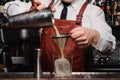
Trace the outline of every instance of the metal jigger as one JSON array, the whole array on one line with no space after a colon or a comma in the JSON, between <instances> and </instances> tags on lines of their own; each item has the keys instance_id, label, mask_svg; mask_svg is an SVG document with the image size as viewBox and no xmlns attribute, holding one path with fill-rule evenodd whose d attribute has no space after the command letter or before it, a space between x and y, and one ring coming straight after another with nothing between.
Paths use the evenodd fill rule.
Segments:
<instances>
[{"instance_id":1,"label":"metal jigger","mask_svg":"<svg viewBox=\"0 0 120 80\"><path fill-rule=\"evenodd\" d=\"M35 73L35 77L38 79L43 76L42 75L41 63L40 58L42 53L42 49L36 48L38 49L34 49L37 51L37 56L36 54L37 58L37 62L36 65L37 67Z\"/></svg>"}]
</instances>

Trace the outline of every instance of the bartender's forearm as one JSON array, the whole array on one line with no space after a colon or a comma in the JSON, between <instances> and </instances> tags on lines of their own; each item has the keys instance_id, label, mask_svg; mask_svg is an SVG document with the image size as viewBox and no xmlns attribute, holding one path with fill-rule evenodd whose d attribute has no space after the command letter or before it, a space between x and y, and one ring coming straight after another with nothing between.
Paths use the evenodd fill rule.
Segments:
<instances>
[{"instance_id":1,"label":"bartender's forearm","mask_svg":"<svg viewBox=\"0 0 120 80\"><path fill-rule=\"evenodd\" d=\"M100 34L98 31L94 30L93 33L96 35L94 35L92 43L91 43L95 48L96 49L102 53L107 54L108 54L112 53L115 48L113 46L114 44L115 46L114 41L110 40L106 40L106 39L102 37L103 35L101 37ZM106 35L104 35L104 36L105 36ZM106 36L107 38L107 35Z\"/></svg>"},{"instance_id":2,"label":"bartender's forearm","mask_svg":"<svg viewBox=\"0 0 120 80\"><path fill-rule=\"evenodd\" d=\"M100 39L100 33L98 31L94 30L93 31L94 35L95 34L93 38L92 45L96 45Z\"/></svg>"}]
</instances>

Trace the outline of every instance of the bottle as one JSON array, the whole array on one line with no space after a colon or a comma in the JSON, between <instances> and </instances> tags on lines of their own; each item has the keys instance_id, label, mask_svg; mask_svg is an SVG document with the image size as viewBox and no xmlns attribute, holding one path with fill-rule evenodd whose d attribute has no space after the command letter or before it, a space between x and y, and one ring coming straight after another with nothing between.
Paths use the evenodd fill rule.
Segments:
<instances>
[{"instance_id":1,"label":"bottle","mask_svg":"<svg viewBox=\"0 0 120 80\"><path fill-rule=\"evenodd\" d=\"M27 3L31 1L32 0L21 0L19 1L27 2Z\"/></svg>"},{"instance_id":2,"label":"bottle","mask_svg":"<svg viewBox=\"0 0 120 80\"><path fill-rule=\"evenodd\" d=\"M117 13L117 18L119 26L120 24L120 0L118 0L117 5L118 3L117 8L116 12L117 11L116 15Z\"/></svg>"},{"instance_id":3,"label":"bottle","mask_svg":"<svg viewBox=\"0 0 120 80\"><path fill-rule=\"evenodd\" d=\"M105 0L97 0L99 1L95 0L95 5L99 7L104 11L105 7Z\"/></svg>"},{"instance_id":4,"label":"bottle","mask_svg":"<svg viewBox=\"0 0 120 80\"><path fill-rule=\"evenodd\" d=\"M105 2L101 2L100 6L103 11L105 11Z\"/></svg>"},{"instance_id":5,"label":"bottle","mask_svg":"<svg viewBox=\"0 0 120 80\"><path fill-rule=\"evenodd\" d=\"M115 21L115 26L118 26L119 24L118 18L117 15L117 11L118 5L117 0L115 0L114 5L114 9Z\"/></svg>"},{"instance_id":6,"label":"bottle","mask_svg":"<svg viewBox=\"0 0 120 80\"><path fill-rule=\"evenodd\" d=\"M106 8L105 13L105 17L106 21L110 26L111 17L111 13L110 8L111 10L110 0L107 0L106 2L106 6L105 10Z\"/></svg>"},{"instance_id":7,"label":"bottle","mask_svg":"<svg viewBox=\"0 0 120 80\"><path fill-rule=\"evenodd\" d=\"M117 6L118 8L117 0L114 0L114 2L112 2L112 14L111 21L111 25L115 26L119 25L119 23L117 17Z\"/></svg>"},{"instance_id":8,"label":"bottle","mask_svg":"<svg viewBox=\"0 0 120 80\"><path fill-rule=\"evenodd\" d=\"M0 3L0 26L2 26L4 19L3 11L4 5L4 0L1 0Z\"/></svg>"},{"instance_id":9,"label":"bottle","mask_svg":"<svg viewBox=\"0 0 120 80\"><path fill-rule=\"evenodd\" d=\"M26 3L27 1L27 3L31 1L29 0L25 0Z\"/></svg>"},{"instance_id":10,"label":"bottle","mask_svg":"<svg viewBox=\"0 0 120 80\"><path fill-rule=\"evenodd\" d=\"M118 12L120 13L120 0L118 0L118 4L117 11Z\"/></svg>"},{"instance_id":11,"label":"bottle","mask_svg":"<svg viewBox=\"0 0 120 80\"><path fill-rule=\"evenodd\" d=\"M0 3L0 27L4 27L1 25L3 25L4 19L3 11L4 5L4 0L1 0ZM0 58L1 56L0 61L0 71L3 70L4 66L3 64L3 60L2 57L3 59L2 52L2 42L3 42L1 38L0 39ZM1 28L0 30L1 32ZM0 33L0 35L1 35L1 34Z\"/></svg>"},{"instance_id":12,"label":"bottle","mask_svg":"<svg viewBox=\"0 0 120 80\"><path fill-rule=\"evenodd\" d=\"M115 23L115 15L114 17L115 12L113 11L115 11L114 0L111 0L111 16L110 25L112 25L112 27Z\"/></svg>"}]
</instances>

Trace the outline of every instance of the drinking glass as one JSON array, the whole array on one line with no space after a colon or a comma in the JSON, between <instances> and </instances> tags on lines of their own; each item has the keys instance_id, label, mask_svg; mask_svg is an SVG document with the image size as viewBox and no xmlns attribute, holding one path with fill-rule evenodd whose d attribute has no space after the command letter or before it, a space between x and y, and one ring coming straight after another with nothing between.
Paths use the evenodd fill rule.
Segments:
<instances>
[{"instance_id":1,"label":"drinking glass","mask_svg":"<svg viewBox=\"0 0 120 80\"><path fill-rule=\"evenodd\" d=\"M64 78L68 79L72 78L72 64L73 58L70 54L70 56L66 56L63 58L60 57L62 56L56 55L54 53L53 57L54 65L54 78L59 78L57 79L61 78L59 79L63 78L66 79Z\"/></svg>"}]
</instances>

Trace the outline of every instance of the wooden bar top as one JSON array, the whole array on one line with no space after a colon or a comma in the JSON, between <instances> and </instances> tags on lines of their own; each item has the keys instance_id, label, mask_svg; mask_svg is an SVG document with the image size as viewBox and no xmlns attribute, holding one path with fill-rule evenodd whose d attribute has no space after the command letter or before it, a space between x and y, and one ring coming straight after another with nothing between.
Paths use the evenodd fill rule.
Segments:
<instances>
[{"instance_id":1,"label":"wooden bar top","mask_svg":"<svg viewBox=\"0 0 120 80\"><path fill-rule=\"evenodd\" d=\"M72 74L72 78L71 79L67 79L57 78L58 79L54 78L54 76L53 75L48 73L44 73L44 76L41 76L43 77L38 79L34 77L34 72L10 72L4 73L6 72L2 73L4 72L1 73L0 71L0 80L120 80L120 72L73 72Z\"/></svg>"},{"instance_id":2,"label":"wooden bar top","mask_svg":"<svg viewBox=\"0 0 120 80\"><path fill-rule=\"evenodd\" d=\"M43 78L38 79L32 78L0 78L0 80L120 80L120 78L78 78L66 79L59 79L51 78L53 79Z\"/></svg>"}]
</instances>

